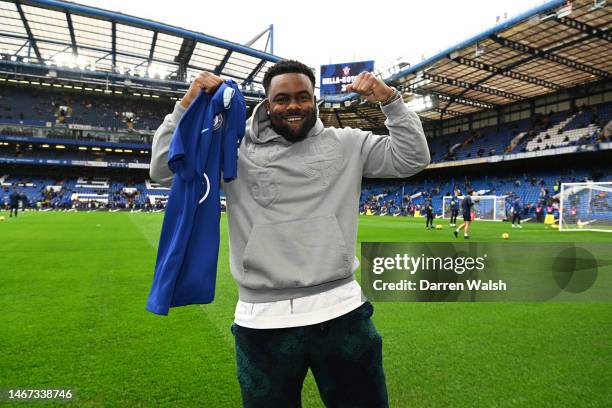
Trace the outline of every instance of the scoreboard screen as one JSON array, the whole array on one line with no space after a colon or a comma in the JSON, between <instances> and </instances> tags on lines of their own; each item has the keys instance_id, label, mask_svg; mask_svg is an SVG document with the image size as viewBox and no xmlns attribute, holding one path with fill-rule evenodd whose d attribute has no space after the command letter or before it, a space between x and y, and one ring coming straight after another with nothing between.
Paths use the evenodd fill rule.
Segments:
<instances>
[{"instance_id":1,"label":"scoreboard screen","mask_svg":"<svg viewBox=\"0 0 612 408\"><path fill-rule=\"evenodd\" d=\"M356 62L338 64L322 65L320 71L320 89L321 95L329 95L346 93L346 86L352 83L358 74L365 71L370 72L374 71L374 61L362 61Z\"/></svg>"}]
</instances>

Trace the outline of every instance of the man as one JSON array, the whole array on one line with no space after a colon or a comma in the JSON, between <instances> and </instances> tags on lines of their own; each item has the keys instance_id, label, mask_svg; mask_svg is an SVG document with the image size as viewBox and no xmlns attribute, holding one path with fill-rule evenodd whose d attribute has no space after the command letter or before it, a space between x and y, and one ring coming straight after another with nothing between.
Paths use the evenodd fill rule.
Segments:
<instances>
[{"instance_id":1,"label":"man","mask_svg":"<svg viewBox=\"0 0 612 408\"><path fill-rule=\"evenodd\" d=\"M513 217L512 218L512 228L523 228L520 224L521 216L521 204L519 196L517 195L513 203L512 210Z\"/></svg>"},{"instance_id":2,"label":"man","mask_svg":"<svg viewBox=\"0 0 612 408\"><path fill-rule=\"evenodd\" d=\"M352 275L359 265L355 255L358 208L362 177L408 177L424 169L431 160L419 117L408 110L399 93L368 72L360 73L348 90L360 94L370 102L381 103L390 136L379 136L357 129L325 128L319 118L314 94L315 78L309 67L295 61L281 61L268 70L263 80L266 97L254 110L239 148L238 178L224 184L230 240L230 270L239 287L239 297L232 329L235 339L237 370L244 407L299 407L303 382L309 367L313 373L323 401L327 406L352 407L388 407L388 401L382 361L382 339L371 321L372 305L362 299L361 289ZM156 132L152 146L151 179L169 187L173 176L167 165L168 144L181 115L201 90L211 93L223 82L219 77L203 71L196 77L184 97Z\"/></svg>"},{"instance_id":3,"label":"man","mask_svg":"<svg viewBox=\"0 0 612 408\"><path fill-rule=\"evenodd\" d=\"M469 227L472 220L472 208L474 204L471 197L474 193L473 189L468 190L468 195L465 196L461 203L462 214L464 222L460 226L455 229L453 233L454 233L455 237L458 237L458 234L461 229L464 228L464 239L469 239Z\"/></svg>"},{"instance_id":4,"label":"man","mask_svg":"<svg viewBox=\"0 0 612 408\"><path fill-rule=\"evenodd\" d=\"M20 195L15 187L10 195L9 200L10 204L9 211L9 217L13 217L13 210L16 218L18 215L18 208L20 196Z\"/></svg>"},{"instance_id":5,"label":"man","mask_svg":"<svg viewBox=\"0 0 612 408\"><path fill-rule=\"evenodd\" d=\"M543 222L543 207L541 203L538 203L535 208L536 220L538 222Z\"/></svg>"},{"instance_id":6,"label":"man","mask_svg":"<svg viewBox=\"0 0 612 408\"><path fill-rule=\"evenodd\" d=\"M430 197L425 204L426 222L426 228L429 229L433 229L434 227L433 223L434 217L433 207L432 203L432 199Z\"/></svg>"},{"instance_id":7,"label":"man","mask_svg":"<svg viewBox=\"0 0 612 408\"><path fill-rule=\"evenodd\" d=\"M548 201L549 195L548 189L544 188L546 187L541 187L540 196L539 196L542 203L544 204Z\"/></svg>"},{"instance_id":8,"label":"man","mask_svg":"<svg viewBox=\"0 0 612 408\"><path fill-rule=\"evenodd\" d=\"M459 210L459 200L460 190L455 188L454 193L450 203L451 215L450 220L450 224L451 228L456 226L456 222Z\"/></svg>"}]
</instances>

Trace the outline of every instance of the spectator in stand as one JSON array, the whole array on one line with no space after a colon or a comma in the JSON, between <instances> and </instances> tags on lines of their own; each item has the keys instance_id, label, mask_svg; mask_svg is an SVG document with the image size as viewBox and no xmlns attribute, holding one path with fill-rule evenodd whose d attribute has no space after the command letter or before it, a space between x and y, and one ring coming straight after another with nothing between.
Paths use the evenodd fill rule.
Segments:
<instances>
[{"instance_id":1,"label":"spectator in stand","mask_svg":"<svg viewBox=\"0 0 612 408\"><path fill-rule=\"evenodd\" d=\"M540 195L539 196L540 200L542 203L546 203L548 201L549 195L548 190L544 187L542 187L540 191Z\"/></svg>"}]
</instances>

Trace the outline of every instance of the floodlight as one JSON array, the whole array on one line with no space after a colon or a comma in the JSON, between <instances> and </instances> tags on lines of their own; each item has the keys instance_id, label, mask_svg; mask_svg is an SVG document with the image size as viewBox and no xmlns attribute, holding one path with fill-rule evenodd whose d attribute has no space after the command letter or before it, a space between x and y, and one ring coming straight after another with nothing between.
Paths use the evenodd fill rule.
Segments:
<instances>
[{"instance_id":1,"label":"floodlight","mask_svg":"<svg viewBox=\"0 0 612 408\"><path fill-rule=\"evenodd\" d=\"M430 95L424 96L416 96L407 103L406 102L407 107L415 112L424 111L433 108L433 102Z\"/></svg>"},{"instance_id":2,"label":"floodlight","mask_svg":"<svg viewBox=\"0 0 612 408\"><path fill-rule=\"evenodd\" d=\"M79 67L79 68L83 70L87 65L87 61L84 57L79 55L76 60L76 62Z\"/></svg>"}]
</instances>

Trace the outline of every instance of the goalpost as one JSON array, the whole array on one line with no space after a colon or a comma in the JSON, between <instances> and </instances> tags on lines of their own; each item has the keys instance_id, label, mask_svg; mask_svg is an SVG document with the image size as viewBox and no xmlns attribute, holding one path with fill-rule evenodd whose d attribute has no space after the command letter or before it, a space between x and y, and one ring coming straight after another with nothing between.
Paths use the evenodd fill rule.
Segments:
<instances>
[{"instance_id":1,"label":"goalpost","mask_svg":"<svg viewBox=\"0 0 612 408\"><path fill-rule=\"evenodd\" d=\"M561 183L559 215L559 231L589 231L612 232L612 182L582 182L578 183Z\"/></svg>"},{"instance_id":2,"label":"goalpost","mask_svg":"<svg viewBox=\"0 0 612 408\"><path fill-rule=\"evenodd\" d=\"M505 207L506 203L506 196L499 196L489 195L479 196L475 195L471 197L474 204L473 209L476 220L480 220L501 221L506 219L506 211ZM442 219L448 219L451 215L451 203L452 196L445 196L443 199L443 204L442 208L443 212ZM460 203L464 196L459 196L459 217L461 217Z\"/></svg>"}]
</instances>

